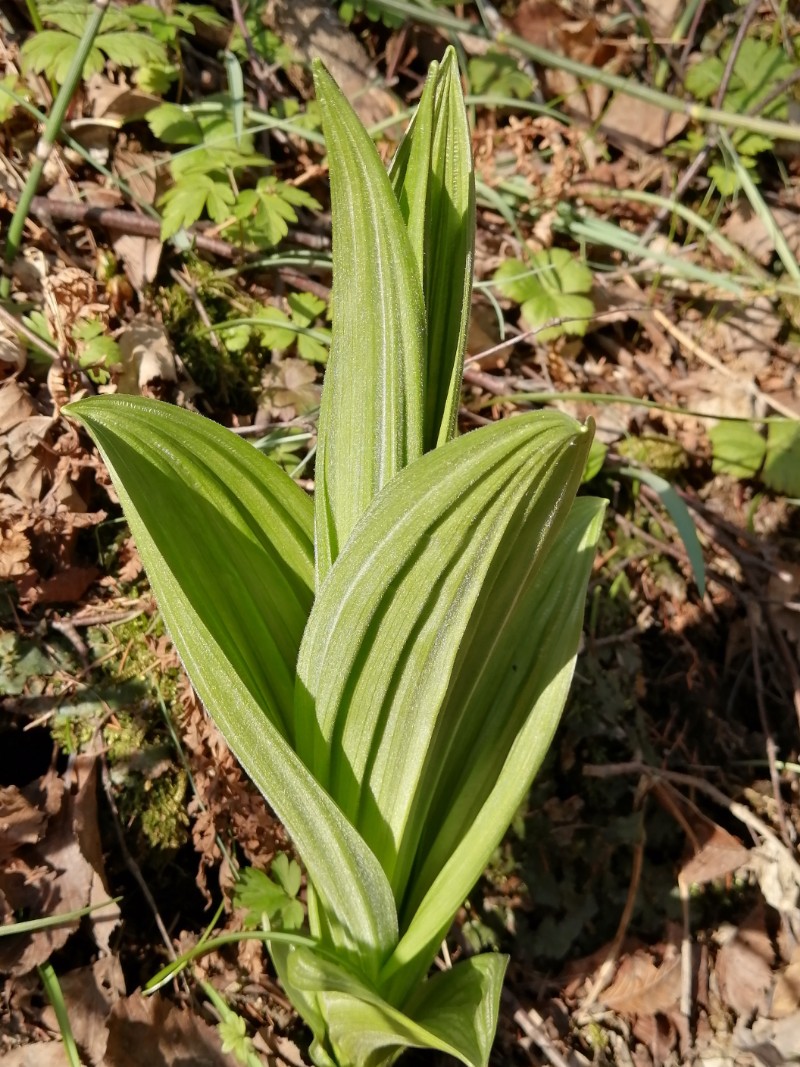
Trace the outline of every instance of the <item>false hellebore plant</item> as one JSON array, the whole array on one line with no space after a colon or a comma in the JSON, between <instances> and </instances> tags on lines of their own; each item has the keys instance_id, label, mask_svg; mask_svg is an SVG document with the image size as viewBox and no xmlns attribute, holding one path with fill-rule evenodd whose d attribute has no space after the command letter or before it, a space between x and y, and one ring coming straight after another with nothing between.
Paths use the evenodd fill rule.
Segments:
<instances>
[{"instance_id":1,"label":"false hellebore plant","mask_svg":"<svg viewBox=\"0 0 800 1067\"><path fill-rule=\"evenodd\" d=\"M333 229L333 334L320 415L314 503L278 466L228 431L195 414L141 398L107 397L82 400L69 409L92 433L110 470L169 631L198 694L241 762L290 833L308 875L308 933L270 932L271 953L288 995L315 1035L310 1053L318 1067L382 1067L408 1046L439 1050L472 1067L485 1066L493 1039L506 957L480 954L427 978L444 936L524 798L551 741L573 672L588 577L602 518L602 502L575 497L593 434L563 414L536 412L455 436L471 285L474 230L474 187L469 134L454 52L430 71L420 106L387 174L365 130L321 63L314 70L329 155Z\"/></svg>"}]
</instances>

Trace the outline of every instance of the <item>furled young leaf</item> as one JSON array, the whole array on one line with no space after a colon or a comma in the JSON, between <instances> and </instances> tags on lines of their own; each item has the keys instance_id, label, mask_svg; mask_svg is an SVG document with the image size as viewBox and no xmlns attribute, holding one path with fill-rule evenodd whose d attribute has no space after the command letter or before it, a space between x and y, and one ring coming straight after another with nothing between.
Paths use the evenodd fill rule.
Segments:
<instances>
[{"instance_id":1,"label":"furled young leaf","mask_svg":"<svg viewBox=\"0 0 800 1067\"><path fill-rule=\"evenodd\" d=\"M194 414L140 398L103 397L79 402L69 409L92 433L111 473L167 627L195 688L241 763L286 826L328 911L341 952L372 976L396 940L396 913L388 884L373 855L297 756L293 746L292 697L297 650L313 595L312 504L280 468L226 430Z\"/></svg>"},{"instance_id":2,"label":"furled young leaf","mask_svg":"<svg viewBox=\"0 0 800 1067\"><path fill-rule=\"evenodd\" d=\"M448 752L457 732L471 737L493 704L494 668L486 667L490 697L482 690L483 703L449 699L450 688L460 679L461 649L469 643L490 601L497 601L490 629L493 641L516 624L518 591L535 584L535 576L564 521L582 473L592 435L566 416L548 411L485 428L448 443L403 471L376 498L319 592L300 649L296 714L298 746L303 758L358 829L387 872L399 902L418 848L428 804L444 765L458 768L465 760ZM483 649L468 663L494 662ZM561 649L567 661L575 654L566 643ZM495 832L498 840L514 812ZM438 826L444 816L440 811L432 820ZM504 663L502 647L494 661ZM463 721L467 704L472 719Z\"/></svg>"},{"instance_id":3,"label":"furled young leaf","mask_svg":"<svg viewBox=\"0 0 800 1067\"><path fill-rule=\"evenodd\" d=\"M424 403L425 407L424 446L426 451L450 439L455 431L472 288L475 195L470 133L460 84L456 51L449 47L440 67L431 70L416 114L391 166L390 178L408 228L423 286L428 327L425 372Z\"/></svg>"},{"instance_id":4,"label":"furled young leaf","mask_svg":"<svg viewBox=\"0 0 800 1067\"><path fill-rule=\"evenodd\" d=\"M439 1051L454 1057L468 1067L486 1067L495 1030L501 989L507 958L496 954L473 957L434 977L420 986L411 1011L401 1012L348 970L320 957L311 950L300 948L290 954L287 976L291 985L308 993L316 993L325 1015L329 1045L337 1064L389 1065L402 1048L419 1048Z\"/></svg>"},{"instance_id":5,"label":"furled young leaf","mask_svg":"<svg viewBox=\"0 0 800 1067\"><path fill-rule=\"evenodd\" d=\"M318 583L325 577L355 525L378 491L409 463L422 454L422 379L425 339L425 312L420 280L406 229L388 178L373 143L351 107L319 61L313 68L329 152L333 235L333 339L322 395L316 468L315 517Z\"/></svg>"}]
</instances>

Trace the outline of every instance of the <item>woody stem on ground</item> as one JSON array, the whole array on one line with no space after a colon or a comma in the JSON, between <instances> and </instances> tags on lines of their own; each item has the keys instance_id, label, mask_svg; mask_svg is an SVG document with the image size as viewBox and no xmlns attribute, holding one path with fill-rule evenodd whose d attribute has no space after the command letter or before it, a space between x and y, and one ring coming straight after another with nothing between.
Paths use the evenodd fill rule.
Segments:
<instances>
[{"instance_id":1,"label":"woody stem on ground","mask_svg":"<svg viewBox=\"0 0 800 1067\"><path fill-rule=\"evenodd\" d=\"M91 12L66 77L54 101L52 109L36 148L34 161L21 194L9 227L4 252L4 272L0 282L0 297L8 298L11 288L11 266L18 252L26 219L44 169L58 136L70 102L81 77L86 60L91 50L110 0L94 0Z\"/></svg>"},{"instance_id":2,"label":"woody stem on ground","mask_svg":"<svg viewBox=\"0 0 800 1067\"><path fill-rule=\"evenodd\" d=\"M683 100L625 77L608 73L604 70L566 57L537 46L510 32L493 34L494 43L505 46L532 60L543 67L561 70L574 76L659 107L666 111L683 114L699 122L714 123L724 128L735 129L739 128L760 133L773 139L800 141L800 125L748 115L743 115L700 104L691 100ZM474 37L486 38L487 34L479 25L453 15L441 8L430 9L419 7L404 0L374 0L375 8L419 22L435 25L441 30L468 34Z\"/></svg>"}]
</instances>

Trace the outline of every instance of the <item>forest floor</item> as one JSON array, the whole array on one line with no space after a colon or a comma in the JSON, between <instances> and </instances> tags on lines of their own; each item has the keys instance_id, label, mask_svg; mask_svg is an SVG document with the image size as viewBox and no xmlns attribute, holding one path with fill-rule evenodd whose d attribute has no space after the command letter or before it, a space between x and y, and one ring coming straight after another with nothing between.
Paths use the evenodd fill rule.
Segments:
<instances>
[{"instance_id":1,"label":"forest floor","mask_svg":"<svg viewBox=\"0 0 800 1067\"><path fill-rule=\"evenodd\" d=\"M599 441L586 489L609 500L572 694L555 742L529 798L448 936L449 956L498 949L511 955L492 1064L772 1066L800 1061L800 541L800 23L785 2L542 0L476 4L275 2L113 6L89 56L15 243L12 220L34 162L38 138L90 12L89 0L15 0L0 13L0 234L8 263L0 323L0 910L6 925L114 902L81 919L0 938L0 1056L7 1067L72 1063L51 990L60 988L80 1061L88 1067L307 1063L307 1035L283 995L261 944L246 940L198 960L173 985L146 999L141 986L207 931L241 931L248 918L232 899L240 868L268 869L291 844L195 699L168 638L101 458L63 405L93 391L139 393L197 410L246 437L311 490L318 405L329 336L330 224L326 163L308 63L321 55L390 159L431 61L456 42L468 95L478 186L476 277L460 422L461 431L545 404L597 422Z\"/></svg>"}]
</instances>

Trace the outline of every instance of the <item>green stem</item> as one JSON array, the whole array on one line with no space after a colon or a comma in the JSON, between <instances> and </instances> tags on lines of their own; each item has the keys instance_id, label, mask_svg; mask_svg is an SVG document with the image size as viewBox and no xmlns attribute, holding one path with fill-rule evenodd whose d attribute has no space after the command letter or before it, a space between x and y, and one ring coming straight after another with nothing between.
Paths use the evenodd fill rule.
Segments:
<instances>
[{"instance_id":1,"label":"green stem","mask_svg":"<svg viewBox=\"0 0 800 1067\"><path fill-rule=\"evenodd\" d=\"M70 1067L82 1067L81 1060L72 1031L66 1006L58 979L51 963L46 963L38 967L39 975L46 994L54 1010L64 1048L66 1059Z\"/></svg>"},{"instance_id":2,"label":"green stem","mask_svg":"<svg viewBox=\"0 0 800 1067\"><path fill-rule=\"evenodd\" d=\"M43 28L43 24L39 12L38 7L35 0L26 0L26 6L34 31L38 33L42 32Z\"/></svg>"},{"instance_id":3,"label":"green stem","mask_svg":"<svg viewBox=\"0 0 800 1067\"><path fill-rule=\"evenodd\" d=\"M510 32L500 32L494 38L494 43L514 50L543 67L561 70L574 76L654 105L666 111L683 114L697 121L712 123L729 128L740 128L759 133L774 139L800 141L800 125L739 114L676 98L669 94L590 65L579 62L537 46ZM481 26L437 8L435 12L404 0L374 0L375 6L390 13L401 15L415 21L434 25L441 29L489 39Z\"/></svg>"},{"instance_id":4,"label":"green stem","mask_svg":"<svg viewBox=\"0 0 800 1067\"><path fill-rule=\"evenodd\" d=\"M108 6L109 0L94 0L93 7L67 75L54 101L52 110L36 149L34 163L30 171L9 227L5 245L4 260L6 271L0 281L0 297L9 297L11 286L10 267L18 252L26 219L44 169L60 131L70 102L81 77L86 60L90 52Z\"/></svg>"}]
</instances>

